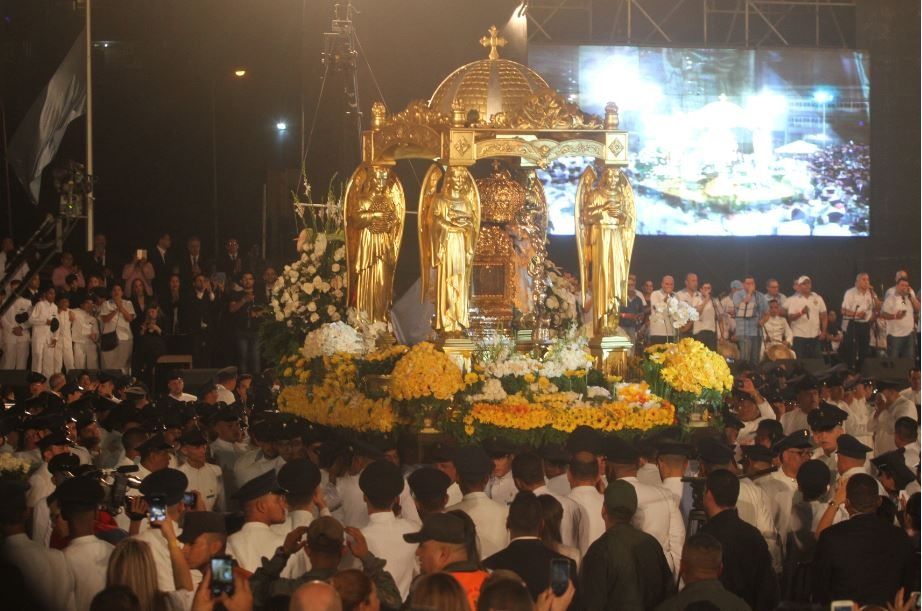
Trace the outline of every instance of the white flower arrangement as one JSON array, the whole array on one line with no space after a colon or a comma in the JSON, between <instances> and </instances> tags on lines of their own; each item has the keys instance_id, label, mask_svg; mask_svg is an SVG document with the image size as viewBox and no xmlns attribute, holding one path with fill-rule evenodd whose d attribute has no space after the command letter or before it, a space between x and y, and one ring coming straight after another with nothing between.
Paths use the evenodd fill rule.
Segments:
<instances>
[{"instance_id":1,"label":"white flower arrangement","mask_svg":"<svg viewBox=\"0 0 922 611\"><path fill-rule=\"evenodd\" d=\"M545 355L540 370L540 375L549 378L561 376L569 371L588 370L594 361L588 348L588 339L573 331L566 336L558 339L550 346Z\"/></svg>"},{"instance_id":2,"label":"white flower arrangement","mask_svg":"<svg viewBox=\"0 0 922 611\"><path fill-rule=\"evenodd\" d=\"M575 324L578 324L579 313L577 305L577 286L575 278L563 271L548 259L545 263L546 290L543 300L542 308L548 317L551 328L560 331L564 330Z\"/></svg>"},{"instance_id":3,"label":"white flower arrangement","mask_svg":"<svg viewBox=\"0 0 922 611\"><path fill-rule=\"evenodd\" d=\"M324 324L317 329L308 333L301 351L302 355L308 359L325 356L331 356L336 353L361 354L365 353L365 343L362 336L356 329L341 321Z\"/></svg>"},{"instance_id":4,"label":"white flower arrangement","mask_svg":"<svg viewBox=\"0 0 922 611\"><path fill-rule=\"evenodd\" d=\"M32 467L29 462L15 457L9 453L0 453L0 477L11 479L26 480Z\"/></svg>"},{"instance_id":5,"label":"white flower arrangement","mask_svg":"<svg viewBox=\"0 0 922 611\"><path fill-rule=\"evenodd\" d=\"M690 322L698 320L698 310L687 303L678 299L672 295L664 304L658 304L654 307L655 311L665 318L667 326L671 326L675 329L680 329Z\"/></svg>"},{"instance_id":6,"label":"white flower arrangement","mask_svg":"<svg viewBox=\"0 0 922 611\"><path fill-rule=\"evenodd\" d=\"M501 380L497 378L490 378L485 381L482 387L481 392L470 397L473 402L493 402L497 403L506 399L507 395L502 386Z\"/></svg>"},{"instance_id":7,"label":"white flower arrangement","mask_svg":"<svg viewBox=\"0 0 922 611\"><path fill-rule=\"evenodd\" d=\"M611 399L611 392L607 388L596 386L588 386L586 391L586 395L588 399Z\"/></svg>"}]
</instances>

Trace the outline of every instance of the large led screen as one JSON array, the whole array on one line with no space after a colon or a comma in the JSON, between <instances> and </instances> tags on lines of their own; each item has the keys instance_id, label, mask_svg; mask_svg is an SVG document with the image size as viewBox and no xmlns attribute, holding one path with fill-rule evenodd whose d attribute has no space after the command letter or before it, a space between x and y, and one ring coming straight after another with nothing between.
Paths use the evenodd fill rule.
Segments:
<instances>
[{"instance_id":1,"label":"large led screen","mask_svg":"<svg viewBox=\"0 0 922 611\"><path fill-rule=\"evenodd\" d=\"M843 50L765 49L753 50L540 45L529 48L529 64L552 85L587 112L601 116L609 100L619 106L621 127L629 132L629 165L626 171L634 187L639 235L780 236L867 236L869 231L869 67L866 53ZM548 199L554 234L572 235L574 227L573 209L578 176L591 160L565 157L540 173Z\"/></svg>"}]
</instances>

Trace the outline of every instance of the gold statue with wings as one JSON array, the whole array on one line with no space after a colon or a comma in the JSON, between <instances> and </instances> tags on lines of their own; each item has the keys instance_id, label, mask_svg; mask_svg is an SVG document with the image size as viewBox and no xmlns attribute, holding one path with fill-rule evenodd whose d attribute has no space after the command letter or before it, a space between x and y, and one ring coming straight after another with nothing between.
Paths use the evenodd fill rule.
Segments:
<instances>
[{"instance_id":1,"label":"gold statue with wings","mask_svg":"<svg viewBox=\"0 0 922 611\"><path fill-rule=\"evenodd\" d=\"M418 222L421 262L422 298L426 298L433 292L436 312L435 330L444 336L456 336L469 326L469 308L472 280L472 264L480 227L481 214L479 194L473 178L465 167L451 165L444 173L438 164L433 164L424 177L419 209Z\"/></svg>"},{"instance_id":2,"label":"gold statue with wings","mask_svg":"<svg viewBox=\"0 0 922 611\"><path fill-rule=\"evenodd\" d=\"M387 322L392 303L394 274L401 243L406 207L404 190L395 173L388 167L362 164L354 172L346 188L345 203L345 223L347 254L349 305L355 308L359 317L368 322Z\"/></svg>"},{"instance_id":3,"label":"gold statue with wings","mask_svg":"<svg viewBox=\"0 0 922 611\"><path fill-rule=\"evenodd\" d=\"M626 177L620 169L609 166L604 169L596 186L597 174L593 167L589 165L583 173L578 184L575 211L576 233L580 270L582 302L586 303L587 293L591 291L593 330L596 335L615 331L618 327L620 306L626 305L629 299L627 284L635 235L636 213L632 189Z\"/></svg>"}]
</instances>

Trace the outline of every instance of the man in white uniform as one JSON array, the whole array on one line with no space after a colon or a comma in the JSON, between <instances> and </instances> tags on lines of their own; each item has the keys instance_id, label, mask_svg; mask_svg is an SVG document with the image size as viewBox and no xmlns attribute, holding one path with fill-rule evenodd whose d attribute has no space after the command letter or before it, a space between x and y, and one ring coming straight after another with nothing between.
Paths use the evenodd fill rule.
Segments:
<instances>
[{"instance_id":1,"label":"man in white uniform","mask_svg":"<svg viewBox=\"0 0 922 611\"><path fill-rule=\"evenodd\" d=\"M32 308L31 300L21 296L15 299L8 310L4 313L0 322L2 326L2 334L3 354L0 368L7 369L26 370L28 361L31 338L29 319ZM10 284L11 291L17 289L21 282L16 280Z\"/></svg>"},{"instance_id":2,"label":"man in white uniform","mask_svg":"<svg viewBox=\"0 0 922 611\"><path fill-rule=\"evenodd\" d=\"M821 342L825 337L827 318L827 309L823 298L812 292L812 280L807 276L800 276L795 285L797 292L786 300L785 307L793 334L793 349L799 358L819 358L823 357Z\"/></svg>"},{"instance_id":3,"label":"man in white uniform","mask_svg":"<svg viewBox=\"0 0 922 611\"><path fill-rule=\"evenodd\" d=\"M225 508L224 489L222 472L219 466L206 462L207 446L207 440L199 430L194 430L183 433L180 438L180 451L185 460L178 468L188 479L187 491L193 491L197 493L207 511L216 511L223 512Z\"/></svg>"},{"instance_id":4,"label":"man in white uniform","mask_svg":"<svg viewBox=\"0 0 922 611\"><path fill-rule=\"evenodd\" d=\"M250 440L256 447L247 451L238 458L234 465L234 477L238 487L258 476L270 470L278 471L285 461L279 454L276 442L281 428L278 419L272 414L268 414L264 417L254 418L249 430Z\"/></svg>"},{"instance_id":5,"label":"man in white uniform","mask_svg":"<svg viewBox=\"0 0 922 611\"><path fill-rule=\"evenodd\" d=\"M98 369L99 365L97 342L99 338L99 322L93 312L94 305L93 298L89 292L80 297L79 308L72 309L73 319L71 327L71 332L73 340L74 364L75 369Z\"/></svg>"},{"instance_id":6,"label":"man in white uniform","mask_svg":"<svg viewBox=\"0 0 922 611\"><path fill-rule=\"evenodd\" d=\"M895 422L902 417L908 417L918 422L918 413L915 405L907 398L901 395L899 390L903 383L895 380L887 380L876 383L879 393L876 399L875 409L868 424L868 430L873 433L874 443L874 455L879 456L897 448L894 440Z\"/></svg>"},{"instance_id":7,"label":"man in white uniform","mask_svg":"<svg viewBox=\"0 0 922 611\"><path fill-rule=\"evenodd\" d=\"M67 522L69 542L63 553L75 577L75 600L78 611L85 611L89 609L94 596L106 587L106 577L109 558L115 546L94 535L94 529L99 507L104 497L104 491L98 480L88 477L75 477L64 481L57 488L53 496L60 508L62 518Z\"/></svg>"},{"instance_id":8,"label":"man in white uniform","mask_svg":"<svg viewBox=\"0 0 922 611\"><path fill-rule=\"evenodd\" d=\"M252 573L261 566L262 558L272 558L278 547L282 546L286 537L272 530L271 526L285 522L285 505L284 496L287 492L278 482L276 472L272 469L241 486L234 497L240 504L244 512L245 522L241 530L229 536L227 543L227 553L234 557L240 567ZM283 577L293 577L287 568L283 572Z\"/></svg>"},{"instance_id":9,"label":"man in white uniform","mask_svg":"<svg viewBox=\"0 0 922 611\"><path fill-rule=\"evenodd\" d=\"M67 439L65 434L61 432L55 432L42 437L38 442L38 448L41 454L42 462L28 480L30 486L27 496L27 503L30 508L34 508L39 502L43 502L56 488L51 474L48 468L49 461L58 454L67 453L73 444Z\"/></svg>"},{"instance_id":10,"label":"man in white uniform","mask_svg":"<svg viewBox=\"0 0 922 611\"><path fill-rule=\"evenodd\" d=\"M650 345L665 343L668 338L675 338L677 331L667 319L667 314L663 311L669 299L674 296L674 288L675 282L672 276L667 275L662 278L661 284L661 288L653 292L650 297L651 313L650 320L649 341Z\"/></svg>"},{"instance_id":11,"label":"man in white uniform","mask_svg":"<svg viewBox=\"0 0 922 611\"><path fill-rule=\"evenodd\" d=\"M561 543L566 546L576 549L579 543L580 507L576 502L566 496L553 493L545 483L541 458L535 453L523 453L516 456L512 463L512 472L518 491L529 491L537 496L551 495L560 503L563 511L560 527Z\"/></svg>"},{"instance_id":12,"label":"man in white uniform","mask_svg":"<svg viewBox=\"0 0 922 611\"><path fill-rule=\"evenodd\" d=\"M798 403L797 408L786 412L780 418L784 433L788 435L796 431L808 428L808 414L819 406L819 394L818 385L815 379L808 377L800 381L797 388L797 399Z\"/></svg>"},{"instance_id":13,"label":"man in white uniform","mask_svg":"<svg viewBox=\"0 0 922 611\"><path fill-rule=\"evenodd\" d=\"M514 482L511 466L515 453L515 449L509 441L501 438L492 438L484 441L482 445L494 464L494 469L490 477L486 492L491 499L502 504L510 505L518 491Z\"/></svg>"},{"instance_id":14,"label":"man in white uniform","mask_svg":"<svg viewBox=\"0 0 922 611\"><path fill-rule=\"evenodd\" d=\"M481 447L472 445L459 448L453 457L463 495L461 503L447 507L446 511L461 510L469 515L476 527L481 557L486 558L503 549L508 545L508 532L505 525L509 507L491 500L484 492L490 474L494 468L493 462Z\"/></svg>"},{"instance_id":15,"label":"man in white uniform","mask_svg":"<svg viewBox=\"0 0 922 611\"><path fill-rule=\"evenodd\" d=\"M834 484L838 474L836 451L838 438L844 434L844 423L848 417L847 412L828 402L822 402L819 407L808 415L808 422L814 442L817 446L812 458L823 462L830 470L830 482Z\"/></svg>"},{"instance_id":16,"label":"man in white uniform","mask_svg":"<svg viewBox=\"0 0 922 611\"><path fill-rule=\"evenodd\" d=\"M887 340L887 353L890 358L914 358L915 354L915 319L920 309L920 303L909 284L908 278L902 277L898 281L895 287L886 298L881 309L880 318L886 320Z\"/></svg>"},{"instance_id":17,"label":"man in white uniform","mask_svg":"<svg viewBox=\"0 0 922 611\"><path fill-rule=\"evenodd\" d=\"M189 484L185 474L175 469L165 468L150 474L142 482L139 490L149 505L154 498L161 499L166 508L166 520L170 520L176 536L180 536L183 532L179 525L186 508L183 502L183 495ZM150 546L157 572L158 590L165 592L174 592L176 588L170 554L169 542L155 523L150 523L150 527L140 533L137 538L145 542Z\"/></svg>"},{"instance_id":18,"label":"man in white uniform","mask_svg":"<svg viewBox=\"0 0 922 611\"><path fill-rule=\"evenodd\" d=\"M810 433L806 428L790 434L774 445L773 450L778 457L781 468L766 476L758 478L755 483L763 489L772 503L772 511L774 523L782 544L786 541L790 526L790 519L794 496L798 489L797 474L801 466L809 460L813 450Z\"/></svg>"},{"instance_id":19,"label":"man in white uniform","mask_svg":"<svg viewBox=\"0 0 922 611\"><path fill-rule=\"evenodd\" d=\"M869 276L865 273L861 273L856 277L855 286L845 292L841 308L844 338L841 347L841 355L846 365L853 370L859 370L864 360L870 354L870 337L871 321L874 311L880 303L870 286Z\"/></svg>"},{"instance_id":20,"label":"man in white uniform","mask_svg":"<svg viewBox=\"0 0 922 611\"><path fill-rule=\"evenodd\" d=\"M569 465L568 476L571 488L568 498L577 503L580 507L578 542L579 554L583 557L589 548L606 530L605 522L602 516L603 497L597 487L600 479L599 462L594 454L586 451L579 451L574 453Z\"/></svg>"}]
</instances>

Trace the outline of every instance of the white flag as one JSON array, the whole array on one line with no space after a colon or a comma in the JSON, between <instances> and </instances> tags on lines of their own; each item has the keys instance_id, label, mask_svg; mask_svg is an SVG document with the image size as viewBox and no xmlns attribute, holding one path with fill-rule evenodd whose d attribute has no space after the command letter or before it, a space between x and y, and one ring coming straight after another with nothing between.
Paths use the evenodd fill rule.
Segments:
<instances>
[{"instance_id":1,"label":"white flag","mask_svg":"<svg viewBox=\"0 0 922 611\"><path fill-rule=\"evenodd\" d=\"M38 203L43 170L54 158L67 127L73 120L85 113L87 96L86 77L86 31L83 30L50 81L28 111L14 134L9 146L10 161L21 181L26 187L34 203Z\"/></svg>"}]
</instances>

